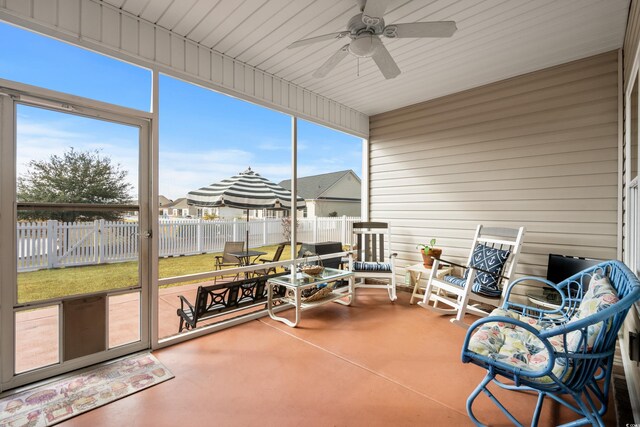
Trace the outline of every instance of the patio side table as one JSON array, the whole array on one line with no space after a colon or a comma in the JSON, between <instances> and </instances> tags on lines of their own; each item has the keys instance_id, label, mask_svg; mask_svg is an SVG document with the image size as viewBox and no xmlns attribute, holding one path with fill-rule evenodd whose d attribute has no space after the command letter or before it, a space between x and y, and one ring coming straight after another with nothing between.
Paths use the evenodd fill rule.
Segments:
<instances>
[{"instance_id":1,"label":"patio side table","mask_svg":"<svg viewBox=\"0 0 640 427\"><path fill-rule=\"evenodd\" d=\"M431 269L426 267L421 263L407 267L407 271L410 273L411 284L413 284L413 292L410 300L410 304L414 304L414 299L422 300L424 296L424 292L426 288L426 283L424 287L420 286L420 281L423 279L428 280L431 273ZM445 275L451 274L453 270L450 266L438 269L437 278L441 278Z\"/></svg>"}]
</instances>

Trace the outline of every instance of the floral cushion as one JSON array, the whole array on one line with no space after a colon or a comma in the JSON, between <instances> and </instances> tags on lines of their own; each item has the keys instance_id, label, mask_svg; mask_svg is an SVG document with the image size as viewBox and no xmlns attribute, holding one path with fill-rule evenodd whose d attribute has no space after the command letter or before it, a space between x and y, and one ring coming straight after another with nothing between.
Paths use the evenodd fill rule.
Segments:
<instances>
[{"instance_id":1,"label":"floral cushion","mask_svg":"<svg viewBox=\"0 0 640 427\"><path fill-rule=\"evenodd\" d=\"M518 326L502 322L490 322L481 326L472 336L469 343L468 349L476 353L510 365L535 371L545 369L549 356L548 350L544 346L541 341L528 331ZM585 318L606 308L618 301L617 295L608 278L596 273L591 279L588 290L584 296L577 313L569 323ZM550 343L556 352L575 351L583 347L585 342L589 351L593 345L598 335L602 329L604 321L588 326L586 334L576 331L567 334L566 345L565 349L563 334L549 338ZM515 319L530 325L540 331L555 327L554 323L547 321L542 321L499 308L492 311L491 316L501 316ZM570 374L572 368L567 365L567 358L557 357L552 371L555 376L562 377ZM553 382L549 376L528 379L532 381L542 383L548 383ZM611 326L608 322L607 329Z\"/></svg>"},{"instance_id":2,"label":"floral cushion","mask_svg":"<svg viewBox=\"0 0 640 427\"><path fill-rule=\"evenodd\" d=\"M591 278L588 289L583 298L576 314L570 322L585 318L604 309L619 301L619 299L615 290L606 276L596 273ZM604 321L602 321L588 326L586 334L586 342L588 351L594 346L595 341L602 329ZM585 340L581 331L575 331L568 334L568 347L575 350L580 347ZM610 327L611 323L607 322L607 331Z\"/></svg>"},{"instance_id":3,"label":"floral cushion","mask_svg":"<svg viewBox=\"0 0 640 427\"><path fill-rule=\"evenodd\" d=\"M474 334L470 340L468 349L476 353L510 365L535 371L545 369L549 359L549 353L540 340L528 331L518 326L501 322L490 322L481 326ZM528 324L538 330L544 330L554 326L549 322L540 322L539 320L501 309L494 309L490 316L505 316ZM566 368L566 360L558 357L552 370L555 376L564 376L570 372ZM556 351L563 351L563 341L561 337L553 338L549 341ZM530 378L531 382L548 383L553 382L549 376Z\"/></svg>"}]
</instances>

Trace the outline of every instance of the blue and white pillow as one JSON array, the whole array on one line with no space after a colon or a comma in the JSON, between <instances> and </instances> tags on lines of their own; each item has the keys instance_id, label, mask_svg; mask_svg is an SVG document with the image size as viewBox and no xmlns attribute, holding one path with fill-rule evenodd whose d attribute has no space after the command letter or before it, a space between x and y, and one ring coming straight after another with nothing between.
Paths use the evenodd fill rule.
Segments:
<instances>
[{"instance_id":1,"label":"blue and white pillow","mask_svg":"<svg viewBox=\"0 0 640 427\"><path fill-rule=\"evenodd\" d=\"M391 264L389 263L371 262L367 262L357 261L353 263L353 270L362 272L366 271L370 271L375 272L375 271L386 272L391 272Z\"/></svg>"},{"instance_id":2,"label":"blue and white pillow","mask_svg":"<svg viewBox=\"0 0 640 427\"><path fill-rule=\"evenodd\" d=\"M485 245L478 243L474 249L471 259L471 266L479 268L495 275L489 274L476 270L476 278L472 287L472 291L484 295L491 297L495 297L500 296L501 290L499 284L501 280L497 276L501 275L505 264L509 257L510 252L508 251L489 247ZM468 275L469 269L465 270L464 278L466 279Z\"/></svg>"},{"instance_id":3,"label":"blue and white pillow","mask_svg":"<svg viewBox=\"0 0 640 427\"><path fill-rule=\"evenodd\" d=\"M466 278L461 278L456 276L450 275L444 275L443 280L449 283L453 284L462 288L464 288L464 287L466 283Z\"/></svg>"}]
</instances>

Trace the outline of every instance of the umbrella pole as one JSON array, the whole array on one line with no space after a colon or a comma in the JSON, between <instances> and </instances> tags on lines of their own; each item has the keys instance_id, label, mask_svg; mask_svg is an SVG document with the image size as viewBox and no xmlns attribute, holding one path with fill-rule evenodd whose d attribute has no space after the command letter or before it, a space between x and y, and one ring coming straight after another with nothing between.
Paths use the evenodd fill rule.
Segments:
<instances>
[{"instance_id":1,"label":"umbrella pole","mask_svg":"<svg viewBox=\"0 0 640 427\"><path fill-rule=\"evenodd\" d=\"M246 249L247 259L248 261L249 245L249 209L247 209L246 212Z\"/></svg>"}]
</instances>

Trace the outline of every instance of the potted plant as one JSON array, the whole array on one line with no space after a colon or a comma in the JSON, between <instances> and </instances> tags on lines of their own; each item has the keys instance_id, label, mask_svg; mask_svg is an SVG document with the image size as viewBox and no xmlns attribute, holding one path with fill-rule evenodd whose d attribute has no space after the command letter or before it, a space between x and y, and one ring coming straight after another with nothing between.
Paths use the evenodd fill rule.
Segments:
<instances>
[{"instance_id":1,"label":"potted plant","mask_svg":"<svg viewBox=\"0 0 640 427\"><path fill-rule=\"evenodd\" d=\"M428 244L418 244L415 248L421 249L421 253L423 258L423 264L425 268L431 268L433 264L433 258L440 258L443 250L439 248L435 248L436 240L434 237Z\"/></svg>"}]
</instances>

